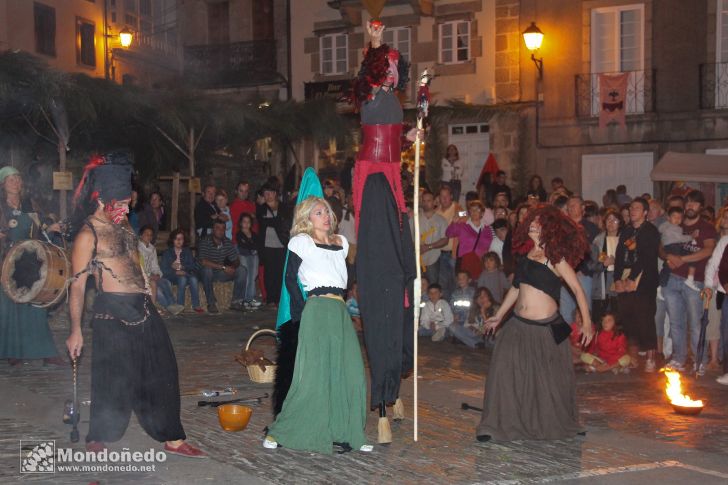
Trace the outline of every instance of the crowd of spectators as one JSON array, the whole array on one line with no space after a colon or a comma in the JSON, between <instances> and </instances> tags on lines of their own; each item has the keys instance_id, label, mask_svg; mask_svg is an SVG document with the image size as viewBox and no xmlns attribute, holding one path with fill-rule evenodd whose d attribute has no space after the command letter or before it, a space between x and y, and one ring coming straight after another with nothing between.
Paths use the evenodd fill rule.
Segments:
<instances>
[{"instance_id":1,"label":"crowd of spectators","mask_svg":"<svg viewBox=\"0 0 728 485\"><path fill-rule=\"evenodd\" d=\"M473 348L493 344L483 334L483 322L494 313L511 284L516 258L510 246L513 232L531 208L539 204L554 204L574 222L575 230L583 230L591 246L576 269L578 279L590 300L592 319L599 333L589 348L578 347L578 324L572 336L574 364L587 371L627 372L640 367L649 373L663 365L683 371L691 361L693 370L700 374L726 366L721 382L728 385L728 365L722 351L728 350L728 312L721 312L728 279L728 255L725 250L728 227L728 210L721 209L717 217L699 190L670 195L663 203L647 194L632 198L623 184L607 191L600 202L586 200L569 190L559 176L552 179L549 192L538 174L529 179L527 194L515 200L504 171L496 172L491 182L463 195L463 206L454 192L461 188L458 177L461 172L456 148L448 150L449 180L443 181L436 192L424 187L419 194L420 226L419 243L423 285L419 334L435 341L461 342ZM172 313L179 312L188 287L194 310L202 313L197 292L201 281L210 314L218 312L213 284L217 281L233 283L231 310L249 310L278 303L295 193L282 196L279 182L274 177L253 194L249 182L238 183L232 202L221 188L206 185L194 213L198 239L196 258L187 246L187 234L181 230L173 231L159 265L145 264L147 274L156 287L156 302ZM324 194L336 215L339 230L350 242L348 259L351 289L347 302L357 326L361 326L354 277L356 242L352 197L336 179L323 180ZM157 192L130 213L130 221L139 231L146 252L165 225L164 206ZM707 336L707 349L701 362L696 362L704 288L715 288L720 297L712 299ZM579 324L573 295L563 287L559 310L566 321ZM719 230L724 236L719 245Z\"/></svg>"}]
</instances>

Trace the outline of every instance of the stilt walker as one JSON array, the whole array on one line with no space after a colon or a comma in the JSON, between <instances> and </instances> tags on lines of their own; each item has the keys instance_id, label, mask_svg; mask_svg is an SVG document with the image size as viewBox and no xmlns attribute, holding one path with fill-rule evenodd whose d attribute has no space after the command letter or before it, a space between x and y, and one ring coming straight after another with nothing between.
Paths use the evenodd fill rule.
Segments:
<instances>
[{"instance_id":1,"label":"stilt walker","mask_svg":"<svg viewBox=\"0 0 728 485\"><path fill-rule=\"evenodd\" d=\"M420 240L419 212L420 162L420 148L421 136L424 126L424 119L428 114L430 97L429 86L432 76L426 68L420 76L417 97L417 132L415 142L414 195L414 228L415 240ZM415 303L421 301L421 264L416 264L416 277L413 289L414 314L413 323L413 395L413 418L414 422L413 437L414 441L418 441L418 345L417 334L420 310L420 305ZM420 246L415 244L415 260L420 262Z\"/></svg>"},{"instance_id":2,"label":"stilt walker","mask_svg":"<svg viewBox=\"0 0 728 485\"><path fill-rule=\"evenodd\" d=\"M360 308L364 325L364 335L371 375L370 407L379 411L378 443L389 443L392 439L385 407L394 405L395 419L402 419L404 409L399 398L400 379L412 369L413 332L411 315L413 300L412 285L415 275L414 245L411 237L401 181L401 144L403 112L395 91L403 89L408 80L409 66L398 51L381 42L384 26L380 21L375 20L366 24L371 39L354 86L354 101L361 114L363 142L356 161L353 182L353 193L356 212L357 240L357 278Z\"/></svg>"}]
</instances>

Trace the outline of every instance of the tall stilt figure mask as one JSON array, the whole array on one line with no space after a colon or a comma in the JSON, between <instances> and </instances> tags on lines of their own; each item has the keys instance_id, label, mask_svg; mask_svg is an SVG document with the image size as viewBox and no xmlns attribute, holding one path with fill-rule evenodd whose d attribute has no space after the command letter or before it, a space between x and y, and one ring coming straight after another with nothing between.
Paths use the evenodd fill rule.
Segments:
<instances>
[{"instance_id":1,"label":"tall stilt figure mask","mask_svg":"<svg viewBox=\"0 0 728 485\"><path fill-rule=\"evenodd\" d=\"M397 93L405 87L409 77L409 65L399 52L381 41L385 27L380 21L372 21L366 25L371 41L367 49L358 75L353 85L354 101L361 115L363 143L356 159L353 183L353 194L357 220L357 249L356 270L361 314L364 322L364 333L371 374L371 407L380 410L379 443L391 442L391 434L386 416L386 406L395 404L395 419L401 416L402 403L398 401L401 376L412 368L412 284L415 272L414 245L411 237L401 181L401 144L403 113Z\"/></svg>"}]
</instances>

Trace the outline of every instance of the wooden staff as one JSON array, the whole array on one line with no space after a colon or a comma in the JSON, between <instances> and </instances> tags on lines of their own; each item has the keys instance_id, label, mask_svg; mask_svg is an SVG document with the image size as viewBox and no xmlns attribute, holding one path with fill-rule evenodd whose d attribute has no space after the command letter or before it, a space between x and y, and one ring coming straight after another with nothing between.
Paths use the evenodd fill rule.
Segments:
<instances>
[{"instance_id":1,"label":"wooden staff","mask_svg":"<svg viewBox=\"0 0 728 485\"><path fill-rule=\"evenodd\" d=\"M424 118L427 116L429 105L429 85L432 75L425 69L420 76L417 100L417 128L415 142L414 191L414 219L416 275L413 291L414 319L413 344L413 389L414 397L413 401L414 441L418 442L418 338L421 292L420 238L419 209L420 145L424 122Z\"/></svg>"}]
</instances>

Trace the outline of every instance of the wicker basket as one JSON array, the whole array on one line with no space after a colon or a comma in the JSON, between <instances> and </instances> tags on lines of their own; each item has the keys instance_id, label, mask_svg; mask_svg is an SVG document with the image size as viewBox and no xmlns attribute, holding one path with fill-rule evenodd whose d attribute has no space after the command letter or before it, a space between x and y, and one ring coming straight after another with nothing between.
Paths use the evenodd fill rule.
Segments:
<instances>
[{"instance_id":1,"label":"wicker basket","mask_svg":"<svg viewBox=\"0 0 728 485\"><path fill-rule=\"evenodd\" d=\"M264 371L256 364L246 366L251 381L258 383L271 383L274 381L277 365L268 365ZM252 334L248 340L245 348L246 352L250 347L253 340L262 335L271 335L275 337L277 333L273 330L267 329L261 329Z\"/></svg>"}]
</instances>

